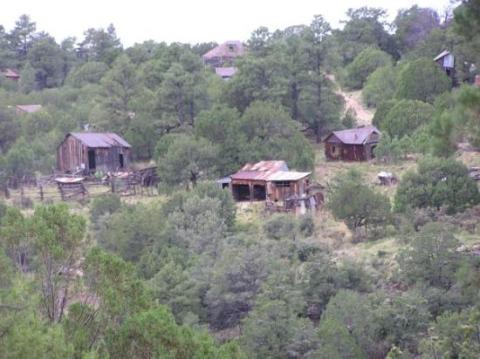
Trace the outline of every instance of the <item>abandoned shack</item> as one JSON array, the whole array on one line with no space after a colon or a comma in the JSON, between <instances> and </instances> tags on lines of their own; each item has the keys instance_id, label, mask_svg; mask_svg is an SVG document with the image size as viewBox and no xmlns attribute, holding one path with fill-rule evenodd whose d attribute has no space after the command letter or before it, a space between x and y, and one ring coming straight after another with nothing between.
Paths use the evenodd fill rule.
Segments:
<instances>
[{"instance_id":1,"label":"abandoned shack","mask_svg":"<svg viewBox=\"0 0 480 359\"><path fill-rule=\"evenodd\" d=\"M331 132L325 139L325 155L328 160L364 161L374 158L374 150L379 141L381 133L375 126L366 126L357 128Z\"/></svg>"},{"instance_id":2,"label":"abandoned shack","mask_svg":"<svg viewBox=\"0 0 480 359\"><path fill-rule=\"evenodd\" d=\"M72 133L67 134L67 135L57 148L57 169L62 172L67 173L80 173L89 174L94 173L99 170L106 172L111 171L118 171L128 169L131 157L131 146L122 138L114 133L91 133L87 132L81 133Z\"/></svg>"},{"instance_id":3,"label":"abandoned shack","mask_svg":"<svg viewBox=\"0 0 480 359\"><path fill-rule=\"evenodd\" d=\"M434 60L445 72L448 76L452 76L454 74L455 62L455 58L453 54L446 50L445 50L435 57Z\"/></svg>"},{"instance_id":4,"label":"abandoned shack","mask_svg":"<svg viewBox=\"0 0 480 359\"><path fill-rule=\"evenodd\" d=\"M308 186L311 172L304 172L290 171L284 161L263 161L253 164L246 164L237 172L226 178L219 181L225 189L226 186L231 189L233 196L236 201L283 201L288 198L294 196L303 196L306 192Z\"/></svg>"}]
</instances>

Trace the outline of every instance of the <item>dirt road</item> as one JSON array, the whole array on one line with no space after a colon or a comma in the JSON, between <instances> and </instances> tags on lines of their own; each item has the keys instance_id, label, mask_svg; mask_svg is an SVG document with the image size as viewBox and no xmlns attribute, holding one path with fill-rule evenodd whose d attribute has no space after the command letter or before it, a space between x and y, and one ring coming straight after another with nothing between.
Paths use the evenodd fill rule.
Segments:
<instances>
[{"instance_id":1,"label":"dirt road","mask_svg":"<svg viewBox=\"0 0 480 359\"><path fill-rule=\"evenodd\" d=\"M361 97L361 91L347 91L342 89L338 83L337 83L333 74L326 75L331 81L335 82L337 86L336 93L340 95L344 98L346 104L345 108L345 112L351 109L355 111L358 122L358 125L370 125L375 111L366 107L363 103Z\"/></svg>"}]
</instances>

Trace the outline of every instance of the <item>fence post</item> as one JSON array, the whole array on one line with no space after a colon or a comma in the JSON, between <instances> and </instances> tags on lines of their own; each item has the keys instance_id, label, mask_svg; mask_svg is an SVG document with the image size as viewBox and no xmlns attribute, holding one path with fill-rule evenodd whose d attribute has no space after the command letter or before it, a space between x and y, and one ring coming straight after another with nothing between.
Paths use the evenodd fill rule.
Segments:
<instances>
[{"instance_id":1,"label":"fence post","mask_svg":"<svg viewBox=\"0 0 480 359\"><path fill-rule=\"evenodd\" d=\"M41 185L40 183L39 187L40 197L40 201L43 202L44 200L44 199L43 185Z\"/></svg>"}]
</instances>

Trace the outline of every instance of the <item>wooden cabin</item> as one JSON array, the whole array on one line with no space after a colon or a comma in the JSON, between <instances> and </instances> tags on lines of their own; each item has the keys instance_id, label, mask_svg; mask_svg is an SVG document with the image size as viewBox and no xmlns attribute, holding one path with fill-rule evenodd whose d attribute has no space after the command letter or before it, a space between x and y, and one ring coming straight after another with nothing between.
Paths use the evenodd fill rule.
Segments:
<instances>
[{"instance_id":1,"label":"wooden cabin","mask_svg":"<svg viewBox=\"0 0 480 359\"><path fill-rule=\"evenodd\" d=\"M449 52L449 51L445 50L434 58L434 60L445 72L449 77L453 76L454 72L455 64L455 60L454 55Z\"/></svg>"},{"instance_id":2,"label":"wooden cabin","mask_svg":"<svg viewBox=\"0 0 480 359\"><path fill-rule=\"evenodd\" d=\"M237 172L220 182L224 188L229 186L236 201L283 201L288 198L295 196L300 197L306 193L310 178L311 172L304 172L290 171L284 161L262 161L254 164L246 164Z\"/></svg>"},{"instance_id":3,"label":"wooden cabin","mask_svg":"<svg viewBox=\"0 0 480 359\"><path fill-rule=\"evenodd\" d=\"M374 158L374 149L379 141L381 133L375 126L366 126L357 128L331 132L324 140L325 146L325 155L328 160L361 161L365 161Z\"/></svg>"},{"instance_id":4,"label":"wooden cabin","mask_svg":"<svg viewBox=\"0 0 480 359\"><path fill-rule=\"evenodd\" d=\"M131 159L131 146L122 138L114 133L110 133L72 132L67 135L57 148L57 169L62 172L67 173L80 173L89 174L97 172L95 171L112 172L126 170L129 166Z\"/></svg>"}]
</instances>

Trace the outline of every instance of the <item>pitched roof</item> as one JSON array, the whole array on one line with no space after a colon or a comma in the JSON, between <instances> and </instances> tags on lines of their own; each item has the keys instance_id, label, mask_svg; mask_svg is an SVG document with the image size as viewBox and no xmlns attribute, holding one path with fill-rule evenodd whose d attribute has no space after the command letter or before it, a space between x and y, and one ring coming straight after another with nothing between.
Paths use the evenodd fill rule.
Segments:
<instances>
[{"instance_id":1,"label":"pitched roof","mask_svg":"<svg viewBox=\"0 0 480 359\"><path fill-rule=\"evenodd\" d=\"M434 58L434 61L436 61L450 54L451 53L447 50L445 50L442 52Z\"/></svg>"},{"instance_id":2,"label":"pitched roof","mask_svg":"<svg viewBox=\"0 0 480 359\"><path fill-rule=\"evenodd\" d=\"M269 179L269 176L276 172L281 171L288 171L288 167L285 161L261 161L254 164L247 163L237 172L230 177L234 180L261 180L265 181Z\"/></svg>"},{"instance_id":3,"label":"pitched roof","mask_svg":"<svg viewBox=\"0 0 480 359\"><path fill-rule=\"evenodd\" d=\"M311 173L312 172L307 172L287 171L279 171L274 173L269 176L268 180L273 182L278 181L296 181L306 177L310 175Z\"/></svg>"},{"instance_id":4,"label":"pitched roof","mask_svg":"<svg viewBox=\"0 0 480 359\"><path fill-rule=\"evenodd\" d=\"M212 49L206 53L202 57L205 59L209 59L217 57L235 57L244 55L245 49L241 41L228 41L221 44Z\"/></svg>"},{"instance_id":5,"label":"pitched roof","mask_svg":"<svg viewBox=\"0 0 480 359\"><path fill-rule=\"evenodd\" d=\"M79 140L84 143L87 147L98 148L122 147L126 147L131 148L130 144L118 135L114 133L103 133L81 132L73 132L68 135L71 135Z\"/></svg>"},{"instance_id":6,"label":"pitched roof","mask_svg":"<svg viewBox=\"0 0 480 359\"><path fill-rule=\"evenodd\" d=\"M371 134L374 133L380 134L380 131L376 127L372 125L372 126L359 127L357 128L338 131L334 131L329 135L327 137L324 141L328 141L333 135L344 144L364 144L368 139Z\"/></svg>"},{"instance_id":7,"label":"pitched roof","mask_svg":"<svg viewBox=\"0 0 480 359\"><path fill-rule=\"evenodd\" d=\"M38 104L33 104L29 105L17 105L16 107L17 109L27 113L34 113L39 111L42 109L42 105Z\"/></svg>"},{"instance_id":8,"label":"pitched roof","mask_svg":"<svg viewBox=\"0 0 480 359\"><path fill-rule=\"evenodd\" d=\"M2 71L5 77L12 78L18 78L20 77L19 73L15 70L10 68L7 68Z\"/></svg>"},{"instance_id":9,"label":"pitched roof","mask_svg":"<svg viewBox=\"0 0 480 359\"><path fill-rule=\"evenodd\" d=\"M223 78L227 78L231 77L236 73L237 69L238 68L232 67L216 67L215 69L215 73L219 76Z\"/></svg>"}]
</instances>

